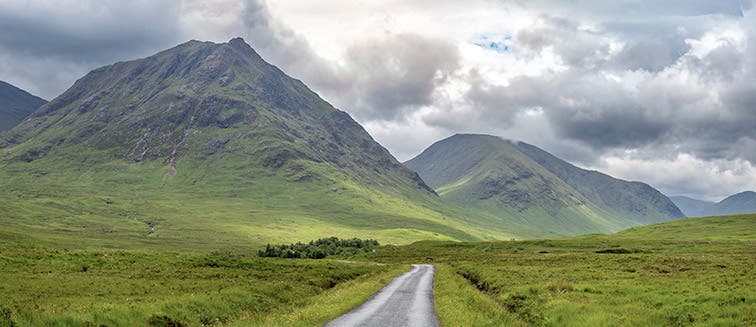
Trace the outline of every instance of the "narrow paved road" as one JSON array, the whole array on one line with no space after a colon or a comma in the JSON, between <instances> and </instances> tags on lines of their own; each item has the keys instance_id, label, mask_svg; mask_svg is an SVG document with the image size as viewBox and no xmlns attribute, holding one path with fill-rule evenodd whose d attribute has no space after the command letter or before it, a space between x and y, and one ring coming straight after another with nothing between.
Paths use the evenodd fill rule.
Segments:
<instances>
[{"instance_id":1,"label":"narrow paved road","mask_svg":"<svg viewBox=\"0 0 756 327\"><path fill-rule=\"evenodd\" d=\"M430 265L414 265L412 270L396 278L373 296L366 302L344 315L328 323L325 327L377 326L384 327L395 327L406 326L419 327L428 326L437 327L439 323L435 313L433 301L433 287L434 267Z\"/></svg>"}]
</instances>

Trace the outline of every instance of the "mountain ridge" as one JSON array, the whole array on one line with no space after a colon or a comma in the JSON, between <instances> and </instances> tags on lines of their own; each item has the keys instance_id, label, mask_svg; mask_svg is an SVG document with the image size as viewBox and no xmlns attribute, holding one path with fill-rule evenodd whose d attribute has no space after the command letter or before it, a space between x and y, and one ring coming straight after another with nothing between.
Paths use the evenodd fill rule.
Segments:
<instances>
[{"instance_id":1,"label":"mountain ridge","mask_svg":"<svg viewBox=\"0 0 756 327\"><path fill-rule=\"evenodd\" d=\"M745 191L734 194L727 197L718 202L704 201L687 197L679 196L670 197L673 201L680 202L679 206L687 206L685 214L689 217L720 216L736 214L745 214L756 213L756 192L750 191ZM690 206L689 203L694 203L694 206Z\"/></svg>"},{"instance_id":2,"label":"mountain ridge","mask_svg":"<svg viewBox=\"0 0 756 327\"><path fill-rule=\"evenodd\" d=\"M446 200L469 209L502 219L515 221L526 226L542 228L561 235L570 235L594 232L609 232L636 225L679 218L684 215L662 194L646 184L618 180L604 174L580 169L531 145L482 134L455 134L432 145L404 164L415 171ZM617 203L613 207L606 203Z\"/></svg>"},{"instance_id":3,"label":"mountain ridge","mask_svg":"<svg viewBox=\"0 0 756 327\"><path fill-rule=\"evenodd\" d=\"M22 121L38 108L48 102L47 101L13 85L4 81L0 81L0 132L10 130Z\"/></svg>"}]
</instances>

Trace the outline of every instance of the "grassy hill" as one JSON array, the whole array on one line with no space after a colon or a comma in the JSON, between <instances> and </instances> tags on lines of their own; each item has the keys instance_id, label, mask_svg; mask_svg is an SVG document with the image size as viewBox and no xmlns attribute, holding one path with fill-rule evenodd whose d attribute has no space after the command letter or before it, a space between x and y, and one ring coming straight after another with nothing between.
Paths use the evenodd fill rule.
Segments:
<instances>
[{"instance_id":1,"label":"grassy hill","mask_svg":"<svg viewBox=\"0 0 756 327\"><path fill-rule=\"evenodd\" d=\"M266 243L315 239L325 236L374 238L386 243L406 243L419 239L473 240L514 237L508 231L487 218L477 219L443 203L416 174L398 162L347 114L332 107L301 83L264 61L240 38L223 44L193 41L139 60L118 63L92 71L7 134L0 145L0 217L2 241L73 247L141 247L187 249L235 247L256 248Z\"/></svg>"},{"instance_id":2,"label":"grassy hill","mask_svg":"<svg viewBox=\"0 0 756 327\"><path fill-rule=\"evenodd\" d=\"M414 170L447 201L476 213L525 228L540 229L554 235L574 235L583 233L616 231L627 227L675 219L684 216L670 200L653 188L643 183L622 181L598 172L580 169L549 154L531 145L519 142L510 142L497 137L484 135L462 135L458 134L436 143L405 164Z\"/></svg>"},{"instance_id":3,"label":"grassy hill","mask_svg":"<svg viewBox=\"0 0 756 327\"><path fill-rule=\"evenodd\" d=\"M9 130L14 127L35 110L46 103L48 101L30 94L27 92L1 80L0 82L0 133Z\"/></svg>"}]
</instances>

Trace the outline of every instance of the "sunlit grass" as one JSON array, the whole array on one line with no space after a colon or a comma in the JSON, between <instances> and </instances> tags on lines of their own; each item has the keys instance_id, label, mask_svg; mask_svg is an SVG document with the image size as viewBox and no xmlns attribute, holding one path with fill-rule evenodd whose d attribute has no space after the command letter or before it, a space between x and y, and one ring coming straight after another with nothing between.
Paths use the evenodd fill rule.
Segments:
<instances>
[{"instance_id":1,"label":"sunlit grass","mask_svg":"<svg viewBox=\"0 0 756 327\"><path fill-rule=\"evenodd\" d=\"M325 260L262 259L231 253L201 254L188 254L160 251L127 251L121 250L71 251L43 248L0 247L0 309L9 312L9 318L20 326L76 326L95 325L124 326L165 325L168 321L190 326L214 324L222 325L243 321L264 325L268 322L291 321L306 325L332 319L363 300L388 280L406 269L403 265L382 266L364 263L347 263ZM327 305L322 300L333 301Z\"/></svg>"},{"instance_id":2,"label":"sunlit grass","mask_svg":"<svg viewBox=\"0 0 756 327\"><path fill-rule=\"evenodd\" d=\"M465 321L475 321L477 325L510 325L583 326L606 325L627 326L692 325L715 326L750 326L756 322L756 214L684 220L635 228L612 235L591 235L565 239L478 243L422 242L400 247L384 247L379 250L378 260L385 262L433 262L439 267L435 288L438 313L442 322L450 326L463 326Z\"/></svg>"}]
</instances>

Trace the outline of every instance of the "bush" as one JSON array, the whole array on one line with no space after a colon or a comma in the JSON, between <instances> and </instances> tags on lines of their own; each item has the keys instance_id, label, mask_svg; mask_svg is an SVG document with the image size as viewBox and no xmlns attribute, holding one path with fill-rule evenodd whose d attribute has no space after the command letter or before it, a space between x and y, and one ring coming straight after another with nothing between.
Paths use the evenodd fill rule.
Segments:
<instances>
[{"instance_id":1,"label":"bush","mask_svg":"<svg viewBox=\"0 0 756 327\"><path fill-rule=\"evenodd\" d=\"M186 325L165 315L153 315L148 322L149 326L156 327L182 327Z\"/></svg>"},{"instance_id":2,"label":"bush","mask_svg":"<svg viewBox=\"0 0 756 327\"><path fill-rule=\"evenodd\" d=\"M513 294L506 298L503 302L504 307L510 312L516 314L521 319L534 326L539 326L544 324L545 320L544 316L540 313L533 312L533 308L537 299L531 298L524 294Z\"/></svg>"},{"instance_id":3,"label":"bush","mask_svg":"<svg viewBox=\"0 0 756 327\"><path fill-rule=\"evenodd\" d=\"M12 319L12 311L10 308L6 307L2 307L0 310L0 326L6 327L13 327L17 326L16 322Z\"/></svg>"},{"instance_id":4,"label":"bush","mask_svg":"<svg viewBox=\"0 0 756 327\"><path fill-rule=\"evenodd\" d=\"M311 241L307 244L298 242L293 244L273 245L269 244L263 249L257 252L259 257L303 258L316 259L321 259L331 255L342 255L346 256L369 252L371 250L379 246L379 242L371 239L363 240L357 238L349 239L341 239L333 237Z\"/></svg>"}]
</instances>

